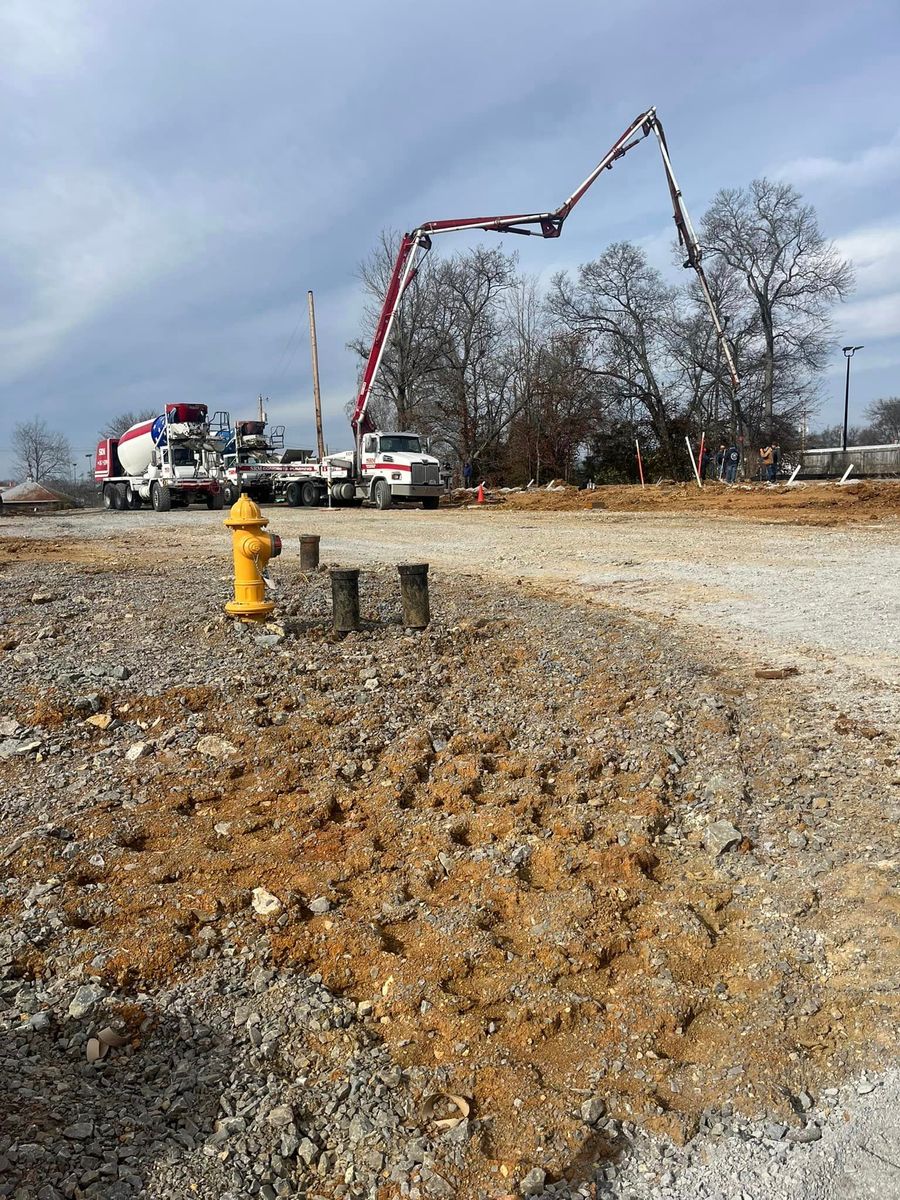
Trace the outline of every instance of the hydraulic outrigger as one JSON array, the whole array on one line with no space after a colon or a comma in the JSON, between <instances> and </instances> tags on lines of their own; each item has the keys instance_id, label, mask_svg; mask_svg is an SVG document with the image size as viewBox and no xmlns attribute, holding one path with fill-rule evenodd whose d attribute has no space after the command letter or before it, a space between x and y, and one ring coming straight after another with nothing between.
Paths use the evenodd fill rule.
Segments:
<instances>
[{"instance_id":1,"label":"hydraulic outrigger","mask_svg":"<svg viewBox=\"0 0 900 1200\"><path fill-rule=\"evenodd\" d=\"M564 222L574 207L603 171L610 168L630 150L653 133L657 137L672 204L679 242L686 254L684 266L696 272L733 385L737 387L739 382L732 355L702 265L702 251L674 174L663 127L652 107L637 117L618 139L582 184L556 210L426 222L403 237L388 285L351 419L356 445L356 462L361 462L361 437L373 428L367 416L368 401L388 341L395 316L403 295L431 247L433 235L472 229L553 238L560 236Z\"/></svg>"}]
</instances>

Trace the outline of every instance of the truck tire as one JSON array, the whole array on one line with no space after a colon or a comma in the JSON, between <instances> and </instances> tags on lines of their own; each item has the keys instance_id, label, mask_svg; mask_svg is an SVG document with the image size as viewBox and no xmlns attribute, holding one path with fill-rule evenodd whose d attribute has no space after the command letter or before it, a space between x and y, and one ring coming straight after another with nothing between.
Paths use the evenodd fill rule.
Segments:
<instances>
[{"instance_id":1,"label":"truck tire","mask_svg":"<svg viewBox=\"0 0 900 1200\"><path fill-rule=\"evenodd\" d=\"M213 510L220 510L224 509L226 499L224 490L221 488L214 493L208 493L206 499L208 509Z\"/></svg>"},{"instance_id":2,"label":"truck tire","mask_svg":"<svg viewBox=\"0 0 900 1200\"><path fill-rule=\"evenodd\" d=\"M293 482L287 485L285 493L285 499L289 507L298 507L302 504L301 491L301 484L298 482Z\"/></svg>"},{"instance_id":3,"label":"truck tire","mask_svg":"<svg viewBox=\"0 0 900 1200\"><path fill-rule=\"evenodd\" d=\"M142 499L138 491L128 486L126 492L126 507L131 510L139 510L142 506Z\"/></svg>"},{"instance_id":4,"label":"truck tire","mask_svg":"<svg viewBox=\"0 0 900 1200\"><path fill-rule=\"evenodd\" d=\"M238 498L240 493L236 485L232 483L227 483L224 487L224 504L230 506L234 504Z\"/></svg>"},{"instance_id":5,"label":"truck tire","mask_svg":"<svg viewBox=\"0 0 900 1200\"><path fill-rule=\"evenodd\" d=\"M172 504L172 498L170 490L167 486L155 480L151 486L151 503L155 512L167 512L171 510Z\"/></svg>"},{"instance_id":6,"label":"truck tire","mask_svg":"<svg viewBox=\"0 0 900 1200\"><path fill-rule=\"evenodd\" d=\"M316 507L320 502L320 489L312 481L307 481L302 484L301 491L301 500L304 507Z\"/></svg>"},{"instance_id":7,"label":"truck tire","mask_svg":"<svg viewBox=\"0 0 900 1200\"><path fill-rule=\"evenodd\" d=\"M123 511L128 508L127 489L127 485L121 482L114 485L113 506L117 511Z\"/></svg>"},{"instance_id":8,"label":"truck tire","mask_svg":"<svg viewBox=\"0 0 900 1200\"><path fill-rule=\"evenodd\" d=\"M436 510L439 506L439 497L425 497L422 501L422 507L426 510Z\"/></svg>"},{"instance_id":9,"label":"truck tire","mask_svg":"<svg viewBox=\"0 0 900 1200\"><path fill-rule=\"evenodd\" d=\"M105 483L102 489L102 501L104 509L111 510L115 508L115 484Z\"/></svg>"},{"instance_id":10,"label":"truck tire","mask_svg":"<svg viewBox=\"0 0 900 1200\"><path fill-rule=\"evenodd\" d=\"M376 506L379 510L386 510L390 508L392 504L392 496L390 486L387 480L379 479L374 483L372 493L373 499Z\"/></svg>"}]
</instances>

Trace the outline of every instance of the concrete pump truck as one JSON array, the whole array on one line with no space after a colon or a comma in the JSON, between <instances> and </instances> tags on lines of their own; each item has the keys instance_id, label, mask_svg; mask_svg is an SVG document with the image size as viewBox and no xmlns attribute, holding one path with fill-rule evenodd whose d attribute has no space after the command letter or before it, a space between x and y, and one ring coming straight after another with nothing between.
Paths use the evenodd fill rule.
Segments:
<instances>
[{"instance_id":1,"label":"concrete pump truck","mask_svg":"<svg viewBox=\"0 0 900 1200\"><path fill-rule=\"evenodd\" d=\"M664 130L654 107L635 118L578 188L555 210L429 221L403 236L390 277L351 417L355 448L332 457L333 464L348 473L338 486L339 498L373 501L380 508L387 508L394 498L413 499L428 497L424 503L436 505L439 488L438 461L421 454L421 440L416 434L386 432L375 429L367 414L369 401L404 292L411 284L436 235L470 230L558 238L568 215L603 171L611 169L626 153L652 134L657 140L670 196L679 243L685 253L684 267L695 270L733 386L738 387L738 378L732 354L702 264L702 252L673 170Z\"/></svg>"},{"instance_id":2,"label":"concrete pump truck","mask_svg":"<svg viewBox=\"0 0 900 1200\"><path fill-rule=\"evenodd\" d=\"M426 507L436 507L442 490L440 461L424 451L424 440L414 432L376 430L368 414L368 405L404 293L413 281L435 235L473 230L557 239L569 214L604 170L609 170L633 148L652 135L657 139L671 201L677 236L685 256L684 267L694 269L715 329L716 337L734 389L739 383L732 354L702 265L702 252L673 170L664 130L654 107L636 117L577 189L555 210L427 221L403 236L388 283L350 419L354 440L353 449L288 465L265 452L241 455L235 450L226 482L230 492L258 488L269 498L283 495L289 504L316 505L328 499L337 504L371 503L384 510L396 502L420 502ZM155 508L168 507L168 496L175 489L209 490L208 504L221 504L210 481L199 482L197 468L182 471L183 481L171 467L163 480L152 479L153 463L143 479L122 481L122 507L127 493L137 503L149 496ZM111 484L108 467L97 476L107 480L103 496ZM264 428L254 428L253 433L267 446ZM123 443L138 430L129 430L119 442L120 457ZM111 489L108 494L116 500L119 494Z\"/></svg>"}]
</instances>

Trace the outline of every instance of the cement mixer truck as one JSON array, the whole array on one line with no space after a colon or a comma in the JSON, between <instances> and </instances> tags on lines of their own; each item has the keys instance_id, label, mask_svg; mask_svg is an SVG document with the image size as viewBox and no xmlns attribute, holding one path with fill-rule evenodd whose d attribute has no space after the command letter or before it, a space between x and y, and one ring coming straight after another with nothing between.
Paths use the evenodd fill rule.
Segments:
<instances>
[{"instance_id":1,"label":"cement mixer truck","mask_svg":"<svg viewBox=\"0 0 900 1200\"><path fill-rule=\"evenodd\" d=\"M161 512L199 502L211 509L223 509L225 500L222 478L221 443L211 430L205 405L174 403L165 406L165 411L157 417L133 425L118 437L100 439L95 454L95 478L101 490L104 507L118 510L139 509L148 503L155 511Z\"/></svg>"}]
</instances>

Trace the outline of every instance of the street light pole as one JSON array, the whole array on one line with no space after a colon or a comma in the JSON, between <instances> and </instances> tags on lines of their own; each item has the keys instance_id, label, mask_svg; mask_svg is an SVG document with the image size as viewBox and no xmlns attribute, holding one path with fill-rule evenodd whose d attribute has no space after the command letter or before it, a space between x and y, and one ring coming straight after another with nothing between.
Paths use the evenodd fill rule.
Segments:
<instances>
[{"instance_id":1,"label":"street light pole","mask_svg":"<svg viewBox=\"0 0 900 1200\"><path fill-rule=\"evenodd\" d=\"M847 449L848 431L849 396L850 376L850 362L855 352L865 347L861 345L855 346L846 346L842 348L844 354L846 358L845 408L844 413L842 449L845 453Z\"/></svg>"}]
</instances>

